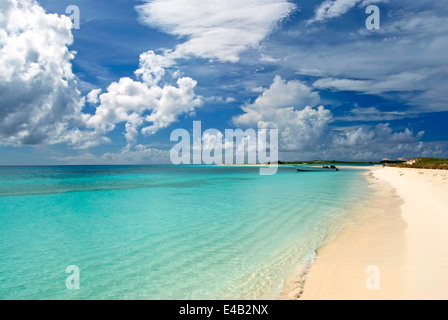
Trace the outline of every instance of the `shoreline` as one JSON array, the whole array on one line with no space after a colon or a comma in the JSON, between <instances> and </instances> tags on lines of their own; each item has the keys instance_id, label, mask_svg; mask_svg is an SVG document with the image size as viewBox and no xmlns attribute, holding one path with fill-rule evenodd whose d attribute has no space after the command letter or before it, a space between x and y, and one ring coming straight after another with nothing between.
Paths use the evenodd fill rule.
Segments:
<instances>
[{"instance_id":1,"label":"shoreline","mask_svg":"<svg viewBox=\"0 0 448 320\"><path fill-rule=\"evenodd\" d=\"M448 172L440 170L381 167L369 168L369 181L377 186L373 196L372 207L360 213L361 217L359 222L343 231L335 240L318 250L316 263L310 269L300 300L311 300L320 299L325 300L432 299L448 299L448 212L448 203L445 198L448 194ZM378 280L379 290L369 290L366 283L368 279ZM374 267L375 272L368 268ZM377 272L378 277L372 277Z\"/></svg>"}]
</instances>

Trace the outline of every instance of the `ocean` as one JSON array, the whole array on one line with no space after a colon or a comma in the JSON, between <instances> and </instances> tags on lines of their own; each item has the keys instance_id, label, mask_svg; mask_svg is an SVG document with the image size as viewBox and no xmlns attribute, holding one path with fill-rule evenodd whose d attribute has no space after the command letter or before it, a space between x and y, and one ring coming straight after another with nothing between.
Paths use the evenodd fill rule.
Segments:
<instances>
[{"instance_id":1,"label":"ocean","mask_svg":"<svg viewBox=\"0 0 448 320\"><path fill-rule=\"evenodd\" d=\"M354 223L357 209L368 205L373 186L367 182L364 170L344 169L339 172L298 173L291 167L281 167L275 176L260 176L258 167L216 166L62 166L58 167L0 167L0 299L277 299L291 284L286 283L293 273L301 277L315 257L316 250L333 239L346 225ZM66 272L67 266L78 266L80 290L67 290L66 281L71 274Z\"/></svg>"}]
</instances>

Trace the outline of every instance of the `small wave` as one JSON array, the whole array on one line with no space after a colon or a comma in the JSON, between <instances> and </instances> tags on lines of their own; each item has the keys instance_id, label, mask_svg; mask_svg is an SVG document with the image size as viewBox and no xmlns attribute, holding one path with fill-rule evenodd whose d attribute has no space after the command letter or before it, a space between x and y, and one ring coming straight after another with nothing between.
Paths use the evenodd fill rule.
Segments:
<instances>
[{"instance_id":1,"label":"small wave","mask_svg":"<svg viewBox=\"0 0 448 320\"><path fill-rule=\"evenodd\" d=\"M316 262L318 255L316 251L314 251L309 254L306 257L297 267L293 274L291 274L287 280L283 279L278 289L278 295L279 299L284 300L298 300L303 295L304 291L305 284L309 276L312 267Z\"/></svg>"}]
</instances>

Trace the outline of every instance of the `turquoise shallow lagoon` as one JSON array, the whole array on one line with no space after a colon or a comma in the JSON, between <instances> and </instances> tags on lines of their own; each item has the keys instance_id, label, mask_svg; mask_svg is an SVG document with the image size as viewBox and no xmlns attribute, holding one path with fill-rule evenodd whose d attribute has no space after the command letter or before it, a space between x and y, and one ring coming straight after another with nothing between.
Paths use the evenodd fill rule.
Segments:
<instances>
[{"instance_id":1,"label":"turquoise shallow lagoon","mask_svg":"<svg viewBox=\"0 0 448 320\"><path fill-rule=\"evenodd\" d=\"M354 210L367 203L372 187L365 179L363 170L343 170L338 173L297 173L293 168L283 167L275 176L260 176L258 167L156 166L80 166L76 167L0 167L0 299L267 299L274 299L282 289L286 277L313 258L315 250L335 237L342 227L351 222ZM67 290L65 282L68 275L64 272L71 264L80 268L80 290Z\"/></svg>"}]
</instances>

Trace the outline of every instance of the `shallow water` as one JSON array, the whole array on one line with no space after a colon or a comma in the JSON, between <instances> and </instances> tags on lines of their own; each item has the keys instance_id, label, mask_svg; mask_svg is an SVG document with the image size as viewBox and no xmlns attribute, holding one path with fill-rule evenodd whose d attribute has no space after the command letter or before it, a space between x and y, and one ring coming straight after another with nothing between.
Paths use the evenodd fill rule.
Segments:
<instances>
[{"instance_id":1,"label":"shallow water","mask_svg":"<svg viewBox=\"0 0 448 320\"><path fill-rule=\"evenodd\" d=\"M363 176L363 170L343 170L338 173L298 173L292 168L281 168L275 176L260 176L257 167L245 167L103 166L73 167L0 167L0 299L271 299L278 293L286 276L313 256L314 251L336 235L350 219L350 212L364 200L372 189ZM66 290L66 267L74 264L80 268L80 290Z\"/></svg>"}]
</instances>

